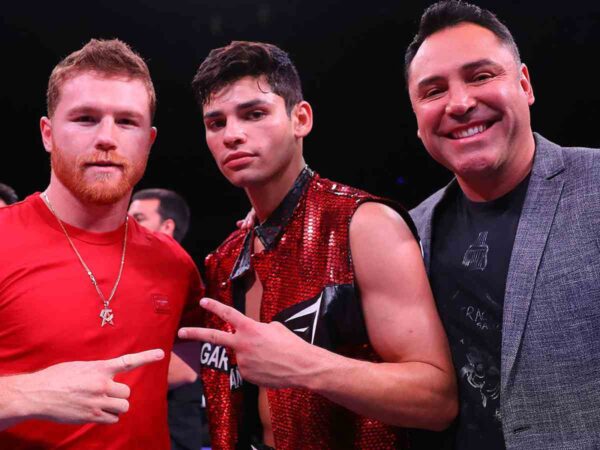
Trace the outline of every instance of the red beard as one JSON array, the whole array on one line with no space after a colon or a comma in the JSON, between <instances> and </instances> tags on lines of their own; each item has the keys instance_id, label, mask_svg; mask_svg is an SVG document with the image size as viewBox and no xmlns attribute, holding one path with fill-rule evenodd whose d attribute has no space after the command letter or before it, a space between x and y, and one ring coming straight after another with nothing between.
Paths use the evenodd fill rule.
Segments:
<instances>
[{"instance_id":1,"label":"red beard","mask_svg":"<svg viewBox=\"0 0 600 450\"><path fill-rule=\"evenodd\" d=\"M96 152L91 155L79 155L73 163L64 158L62 152L58 147L54 145L54 149L51 153L51 165L54 173L64 186L68 189L80 200L87 203L107 205L119 201L130 192L143 175L147 162L147 158L134 163L127 159L112 152ZM101 162L108 162L120 166L122 174L98 174L92 179L85 175L86 165Z\"/></svg>"}]
</instances>

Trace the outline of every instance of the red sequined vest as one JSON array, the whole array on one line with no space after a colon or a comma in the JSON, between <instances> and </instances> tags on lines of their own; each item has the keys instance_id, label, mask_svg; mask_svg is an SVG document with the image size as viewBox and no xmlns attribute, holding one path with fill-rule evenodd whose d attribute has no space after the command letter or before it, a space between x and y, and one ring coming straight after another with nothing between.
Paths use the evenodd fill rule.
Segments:
<instances>
[{"instance_id":1,"label":"red sequined vest","mask_svg":"<svg viewBox=\"0 0 600 450\"><path fill-rule=\"evenodd\" d=\"M251 264L262 283L261 322L279 320L308 341L349 357L373 361L380 361L366 339L362 318L360 303L354 288L354 275L349 247L349 226L352 215L360 204L369 201L388 202L353 188L324 179L315 174L309 182L279 239L271 250L252 255ZM409 449L406 430L360 416L315 393L301 389L267 389L276 450L295 449ZM242 398L241 380L232 350L204 343L202 349L202 377L207 403L211 444L214 449L235 449L241 418ZM206 258L207 295L229 305L233 304L231 273L242 250L245 234L237 230L217 250ZM232 331L229 326L213 315L207 315L204 326ZM308 315L310 320L303 326L293 323ZM314 312L319 314L318 323L314 318ZM301 311L312 311L313 316Z\"/></svg>"}]
</instances>

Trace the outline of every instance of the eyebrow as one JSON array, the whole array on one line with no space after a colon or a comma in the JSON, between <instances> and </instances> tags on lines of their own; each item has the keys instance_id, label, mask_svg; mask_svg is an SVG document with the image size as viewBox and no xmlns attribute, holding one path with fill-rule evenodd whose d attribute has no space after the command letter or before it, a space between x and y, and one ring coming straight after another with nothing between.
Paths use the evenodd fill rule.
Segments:
<instances>
[{"instance_id":1,"label":"eyebrow","mask_svg":"<svg viewBox=\"0 0 600 450\"><path fill-rule=\"evenodd\" d=\"M258 106L263 105L268 103L264 100L260 99L253 99L246 102L240 104L235 107L236 111L240 111L252 108ZM223 114L221 110L213 110L215 111L210 111L204 114L204 119L209 119L221 116Z\"/></svg>"},{"instance_id":2,"label":"eyebrow","mask_svg":"<svg viewBox=\"0 0 600 450\"><path fill-rule=\"evenodd\" d=\"M87 114L101 112L103 108L99 108L91 105L82 105L74 108L67 113L71 116L75 116L79 114ZM145 116L143 114L137 111L129 109L119 109L121 110L116 110L115 115L120 116L134 117L140 119L141 119Z\"/></svg>"},{"instance_id":3,"label":"eyebrow","mask_svg":"<svg viewBox=\"0 0 600 450\"><path fill-rule=\"evenodd\" d=\"M501 66L495 62L489 59L485 58L486 59L482 59L463 65L461 68L462 71L468 71L476 69L483 66L492 66L498 68L502 67Z\"/></svg>"},{"instance_id":4,"label":"eyebrow","mask_svg":"<svg viewBox=\"0 0 600 450\"><path fill-rule=\"evenodd\" d=\"M424 79L420 81L419 82L417 86L420 90L424 87L444 80L444 77L440 76L432 76Z\"/></svg>"},{"instance_id":5,"label":"eyebrow","mask_svg":"<svg viewBox=\"0 0 600 450\"><path fill-rule=\"evenodd\" d=\"M482 59L471 62L465 64L460 68L461 72L465 72L472 71L478 68L485 66L492 66L496 68L502 67L490 59L484 58ZM435 76L428 77L420 81L417 86L421 89L425 86L439 82L445 79L443 76L433 75Z\"/></svg>"}]
</instances>

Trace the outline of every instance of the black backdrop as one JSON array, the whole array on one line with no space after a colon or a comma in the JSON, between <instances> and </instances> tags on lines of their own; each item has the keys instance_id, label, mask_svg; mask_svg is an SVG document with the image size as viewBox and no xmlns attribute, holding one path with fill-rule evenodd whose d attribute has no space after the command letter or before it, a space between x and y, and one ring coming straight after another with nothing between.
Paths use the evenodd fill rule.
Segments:
<instances>
[{"instance_id":1,"label":"black backdrop","mask_svg":"<svg viewBox=\"0 0 600 450\"><path fill-rule=\"evenodd\" d=\"M45 113L45 90L49 73L58 60L94 37L124 39L148 60L158 94L158 110L155 123L159 130L145 177L137 187L167 187L183 194L192 207L192 228L184 244L197 261L219 244L250 207L242 192L228 185L219 173L204 142L202 120L191 95L190 82L198 65L210 49L237 39L270 41L289 51L302 77L305 96L315 110L315 128L305 142L305 157L313 169L330 178L397 199L410 208L449 180L449 173L430 160L416 136L416 129L402 77L402 55L414 32L423 8L431 2L391 0L350 1L332 0L220 0L129 0L97 2L56 1L41 4L25 1L3 4L0 22L2 125L2 157L0 161L0 181L12 185L21 197L46 188L50 166L39 137L39 117ZM507 1L475 1L492 10L511 28L530 71L536 97L532 115L534 129L564 145L600 146L600 137L595 127L600 100L598 64L600 45L600 2Z\"/></svg>"}]
</instances>

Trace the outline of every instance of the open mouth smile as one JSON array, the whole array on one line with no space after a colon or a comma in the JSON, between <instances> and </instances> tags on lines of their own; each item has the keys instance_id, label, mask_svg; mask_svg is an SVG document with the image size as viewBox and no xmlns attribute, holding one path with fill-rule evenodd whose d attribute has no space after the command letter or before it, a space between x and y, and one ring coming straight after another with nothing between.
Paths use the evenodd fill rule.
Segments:
<instances>
[{"instance_id":1,"label":"open mouth smile","mask_svg":"<svg viewBox=\"0 0 600 450\"><path fill-rule=\"evenodd\" d=\"M470 125L466 127L458 128L451 132L447 134L447 137L451 139L463 139L478 135L484 132L492 126L496 122L486 122L474 125Z\"/></svg>"}]
</instances>

